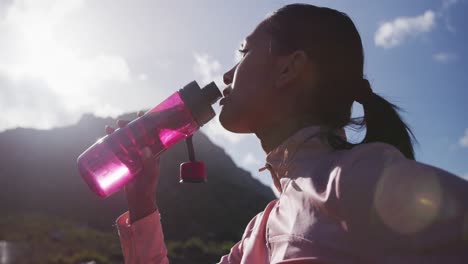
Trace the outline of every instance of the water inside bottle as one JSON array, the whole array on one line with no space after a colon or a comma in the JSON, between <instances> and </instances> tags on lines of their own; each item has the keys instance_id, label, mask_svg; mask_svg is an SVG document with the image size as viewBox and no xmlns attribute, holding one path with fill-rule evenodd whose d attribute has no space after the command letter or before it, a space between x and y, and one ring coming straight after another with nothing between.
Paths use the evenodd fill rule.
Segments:
<instances>
[{"instance_id":1,"label":"water inside bottle","mask_svg":"<svg viewBox=\"0 0 468 264\"><path fill-rule=\"evenodd\" d=\"M198 125L177 92L161 104L149 111L143 116L129 123L126 127L118 129L111 135L103 138L101 142L98 141L86 158L85 168L80 168L82 175L86 175L85 179L95 192L102 196L107 196L121 188L141 171L143 166L141 162L141 151L143 147L148 146L150 147L154 155L160 155L171 146L183 139L191 135L198 129Z\"/></svg>"}]
</instances>

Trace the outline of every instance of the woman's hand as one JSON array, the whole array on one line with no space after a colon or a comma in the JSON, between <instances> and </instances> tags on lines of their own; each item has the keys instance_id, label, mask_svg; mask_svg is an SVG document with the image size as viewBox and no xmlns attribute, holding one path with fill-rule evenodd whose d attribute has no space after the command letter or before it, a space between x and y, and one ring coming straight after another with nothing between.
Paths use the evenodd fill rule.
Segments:
<instances>
[{"instance_id":1,"label":"woman's hand","mask_svg":"<svg viewBox=\"0 0 468 264\"><path fill-rule=\"evenodd\" d=\"M143 168L141 172L131 181L124 187L129 210L130 222L133 223L157 210L156 197L156 189L159 177L159 157L154 157L149 147L142 148L142 156ZM121 128L127 125L131 121L123 120L118 120L117 125ZM111 134L115 129L107 125L105 129L107 134ZM137 117L141 117L144 113L140 111Z\"/></svg>"}]
</instances>

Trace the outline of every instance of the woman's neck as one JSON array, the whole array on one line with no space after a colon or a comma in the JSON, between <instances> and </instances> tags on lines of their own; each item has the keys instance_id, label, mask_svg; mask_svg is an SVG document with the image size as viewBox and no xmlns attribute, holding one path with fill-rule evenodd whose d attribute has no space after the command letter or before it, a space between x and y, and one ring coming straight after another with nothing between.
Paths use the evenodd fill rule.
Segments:
<instances>
[{"instance_id":1,"label":"woman's neck","mask_svg":"<svg viewBox=\"0 0 468 264\"><path fill-rule=\"evenodd\" d=\"M268 154L271 151L277 147L284 141L296 132L305 127L313 125L318 125L318 122L314 120L307 116L305 117L296 117L287 119L280 122L276 122L270 125L268 125L254 133L260 139L263 150Z\"/></svg>"}]
</instances>

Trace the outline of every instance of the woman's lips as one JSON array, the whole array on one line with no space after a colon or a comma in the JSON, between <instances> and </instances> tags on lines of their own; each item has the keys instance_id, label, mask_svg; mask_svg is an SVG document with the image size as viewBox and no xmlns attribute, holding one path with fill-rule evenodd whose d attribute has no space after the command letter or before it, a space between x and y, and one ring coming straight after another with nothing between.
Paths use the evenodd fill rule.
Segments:
<instances>
[{"instance_id":1,"label":"woman's lips","mask_svg":"<svg viewBox=\"0 0 468 264\"><path fill-rule=\"evenodd\" d=\"M225 97L223 98L219 101L219 105L222 106L226 104L228 100L228 99L229 98Z\"/></svg>"}]
</instances>

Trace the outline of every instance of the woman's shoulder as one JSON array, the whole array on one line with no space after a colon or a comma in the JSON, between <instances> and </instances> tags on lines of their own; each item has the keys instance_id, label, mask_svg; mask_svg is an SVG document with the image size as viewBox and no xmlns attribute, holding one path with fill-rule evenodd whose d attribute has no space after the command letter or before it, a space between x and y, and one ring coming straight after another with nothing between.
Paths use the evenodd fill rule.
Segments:
<instances>
[{"instance_id":1,"label":"woman's shoulder","mask_svg":"<svg viewBox=\"0 0 468 264\"><path fill-rule=\"evenodd\" d=\"M461 182L465 181L460 177L441 168L429 164L406 158L395 146L381 142L373 142L355 146L353 149L347 151L337 161L337 166L342 167L340 180L342 186L351 185L361 186L372 183L375 184L381 183L398 182L404 185L417 182L420 183L454 181Z\"/></svg>"},{"instance_id":2,"label":"woman's shoulder","mask_svg":"<svg viewBox=\"0 0 468 264\"><path fill-rule=\"evenodd\" d=\"M394 146L383 142L372 142L358 145L349 150L347 154L343 156L348 165L348 168L352 168L356 170L373 168L375 169L388 170L391 168L398 170L400 174L410 174L414 175L417 172L445 174L454 176L453 174L441 168L405 157L403 153Z\"/></svg>"},{"instance_id":3,"label":"woman's shoulder","mask_svg":"<svg viewBox=\"0 0 468 264\"><path fill-rule=\"evenodd\" d=\"M354 159L358 159L367 158L375 160L376 159L384 159L393 157L397 157L404 158L404 155L394 146L390 144L382 142L372 142L368 143L360 144L356 146L349 150L348 154L349 158Z\"/></svg>"},{"instance_id":4,"label":"woman's shoulder","mask_svg":"<svg viewBox=\"0 0 468 264\"><path fill-rule=\"evenodd\" d=\"M407 160L405 156L394 146L383 142L374 142L370 143L366 143L357 145L351 149L342 151L337 155L336 163L335 165L341 168L343 172L347 172L363 170L367 171L380 169L390 163L403 160Z\"/></svg>"},{"instance_id":5,"label":"woman's shoulder","mask_svg":"<svg viewBox=\"0 0 468 264\"><path fill-rule=\"evenodd\" d=\"M384 143L377 142L360 145L344 153L342 159L337 162L343 166L340 175L336 179L336 188L337 198L335 208L346 221L350 230L367 240L380 239L388 247L415 248L434 247L434 242L444 240L432 240L427 238L440 237L440 230L444 230L444 237L452 239L460 234L459 226L450 227L460 222L467 207L468 196L467 194L468 182L460 177L437 167L406 158L398 149L391 145ZM372 218L367 217L372 214Z\"/></svg>"}]
</instances>

